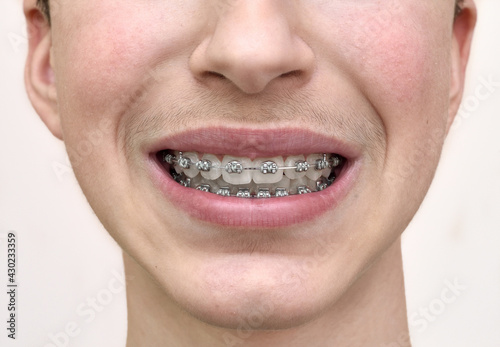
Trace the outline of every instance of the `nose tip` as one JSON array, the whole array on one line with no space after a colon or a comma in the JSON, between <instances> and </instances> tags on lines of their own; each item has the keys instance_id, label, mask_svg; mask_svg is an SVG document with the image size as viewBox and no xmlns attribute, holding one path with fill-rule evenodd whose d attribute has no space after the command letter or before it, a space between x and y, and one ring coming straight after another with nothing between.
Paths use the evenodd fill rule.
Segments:
<instances>
[{"instance_id":1,"label":"nose tip","mask_svg":"<svg viewBox=\"0 0 500 347\"><path fill-rule=\"evenodd\" d=\"M271 83L279 81L287 81L288 86L292 81L299 84L305 82L310 74L314 63L314 54L308 45L295 33L290 29L291 25L285 14L277 8L273 8L269 3L257 0L240 1L239 3L220 16L213 32L209 34L195 50L190 58L190 66L193 73L198 79L224 79L230 82L244 93L253 94L262 92Z\"/></svg>"}]
</instances>

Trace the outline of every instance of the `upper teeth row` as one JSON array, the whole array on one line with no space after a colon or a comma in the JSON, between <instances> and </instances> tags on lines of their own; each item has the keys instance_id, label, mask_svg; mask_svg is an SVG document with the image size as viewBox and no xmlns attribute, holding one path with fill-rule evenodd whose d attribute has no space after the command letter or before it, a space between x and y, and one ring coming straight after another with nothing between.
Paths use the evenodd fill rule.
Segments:
<instances>
[{"instance_id":1,"label":"upper teeth row","mask_svg":"<svg viewBox=\"0 0 500 347\"><path fill-rule=\"evenodd\" d=\"M238 160L232 160L224 165L222 164L213 163L213 160L207 159L196 160L188 156L184 156L183 152L179 152L177 155L166 153L163 158L166 163L171 164L177 164L182 168L187 170L193 167L202 172L208 172L214 169L224 170L230 174L241 174L246 170L257 170L264 174L275 174L280 170L295 170L295 172L306 172L312 167L316 170L320 171L326 169L336 167L340 165L341 160L338 155L333 155L329 158L327 154L318 155L320 156L312 163L305 160L298 160L294 161L293 165L280 165L274 161L270 160L263 161L259 166L245 166Z\"/></svg>"}]
</instances>

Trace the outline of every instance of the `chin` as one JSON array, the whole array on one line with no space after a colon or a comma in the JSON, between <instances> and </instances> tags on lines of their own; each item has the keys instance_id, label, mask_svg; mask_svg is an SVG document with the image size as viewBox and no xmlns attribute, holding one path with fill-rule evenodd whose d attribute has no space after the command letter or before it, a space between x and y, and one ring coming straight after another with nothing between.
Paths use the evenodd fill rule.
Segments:
<instances>
[{"instance_id":1,"label":"chin","mask_svg":"<svg viewBox=\"0 0 500 347\"><path fill-rule=\"evenodd\" d=\"M179 302L190 315L210 325L223 328L236 329L269 330L276 330L291 329L306 324L319 316L326 308L326 300L311 288L306 287L290 289L284 292L282 288L270 288L259 284L252 287L239 287L235 288L233 283L226 286L231 289L232 295L223 298L220 293L212 292L204 295L193 293L193 297L185 298L186 302Z\"/></svg>"},{"instance_id":2,"label":"chin","mask_svg":"<svg viewBox=\"0 0 500 347\"><path fill-rule=\"evenodd\" d=\"M234 329L271 330L291 329L308 323L320 316L340 299L355 277L355 270L346 265L341 272L342 263L337 260L338 266L332 265L330 261L311 263L310 258L261 254L245 255L212 256L202 260L203 265L196 265L197 271L189 273L179 273L173 277L184 278L182 284L168 275L160 279L160 285L170 298L174 302L191 316L213 326Z\"/></svg>"}]
</instances>

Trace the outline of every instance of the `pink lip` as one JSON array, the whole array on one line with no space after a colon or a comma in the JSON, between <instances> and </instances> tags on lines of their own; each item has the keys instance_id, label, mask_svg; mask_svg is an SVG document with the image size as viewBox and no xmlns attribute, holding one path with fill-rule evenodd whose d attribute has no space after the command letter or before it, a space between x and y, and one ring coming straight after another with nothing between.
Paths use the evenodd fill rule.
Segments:
<instances>
[{"instance_id":1,"label":"pink lip","mask_svg":"<svg viewBox=\"0 0 500 347\"><path fill-rule=\"evenodd\" d=\"M242 128L215 128L202 128L181 133L162 139L147 149L148 153L154 153L166 149L188 151L195 151L204 153L223 154L248 157L252 159L259 157L270 157L278 155L287 155L317 153L334 153L339 154L348 159L357 158L361 151L353 144L348 144L335 138L322 135L318 133L306 130L294 129L262 130L253 130Z\"/></svg>"},{"instance_id":2,"label":"pink lip","mask_svg":"<svg viewBox=\"0 0 500 347\"><path fill-rule=\"evenodd\" d=\"M203 221L225 226L252 228L272 228L285 227L312 220L335 208L345 196L354 182L359 170L359 150L353 146L336 139L313 132L294 129L266 130L256 130L225 128L203 128L186 132L162 139L148 149L149 166L153 181L171 203L190 216ZM184 187L175 182L156 159L156 152L167 149L173 149L205 153L224 154L254 158L271 156L316 153L337 153L348 159L348 163L333 185L323 191L310 194L289 196L284 198L256 199L247 199L232 197L224 197Z\"/></svg>"}]
</instances>

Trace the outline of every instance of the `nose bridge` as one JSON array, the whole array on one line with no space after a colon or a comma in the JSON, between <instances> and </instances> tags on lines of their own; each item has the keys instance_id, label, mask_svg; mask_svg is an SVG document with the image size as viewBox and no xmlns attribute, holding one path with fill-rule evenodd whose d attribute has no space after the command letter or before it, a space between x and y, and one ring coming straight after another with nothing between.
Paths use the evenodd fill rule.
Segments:
<instances>
[{"instance_id":1,"label":"nose bridge","mask_svg":"<svg viewBox=\"0 0 500 347\"><path fill-rule=\"evenodd\" d=\"M199 49L196 56L198 69L222 75L246 93L257 93L261 91L275 78L292 73L303 73L307 70L313 59L312 51L293 30L296 24L292 4L283 0L237 0L231 1L221 0L219 15L215 28L211 35Z\"/></svg>"}]
</instances>

